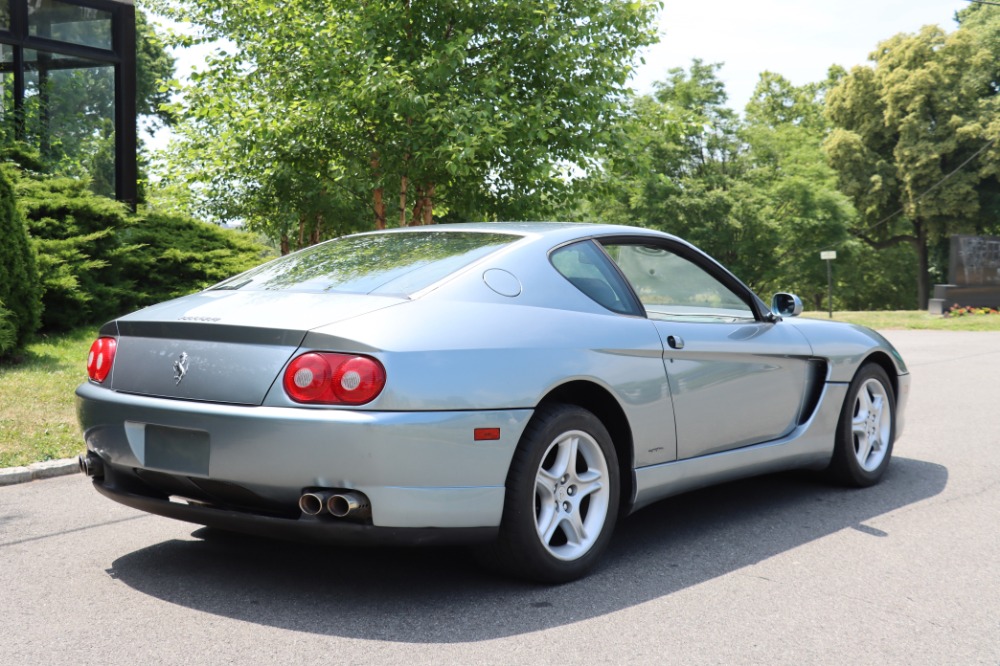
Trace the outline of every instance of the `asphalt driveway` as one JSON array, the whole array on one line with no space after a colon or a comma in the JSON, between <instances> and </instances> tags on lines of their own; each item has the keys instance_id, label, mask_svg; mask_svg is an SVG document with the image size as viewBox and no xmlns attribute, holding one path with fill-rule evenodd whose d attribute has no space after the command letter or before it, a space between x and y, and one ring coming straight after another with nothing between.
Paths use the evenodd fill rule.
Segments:
<instances>
[{"instance_id":1,"label":"asphalt driveway","mask_svg":"<svg viewBox=\"0 0 1000 666\"><path fill-rule=\"evenodd\" d=\"M767 664L1000 664L1000 453L996 422L1000 404L1000 334L889 330L886 335L900 350L914 374L908 420L886 480L874 488L852 491L830 486L807 474L785 474L744 481L667 500L624 520L602 568L585 580L552 589L513 582L480 571L463 549L338 550L234 536L136 512L102 498L78 474L0 488L0 662L12 664L369 664L763 663Z\"/></svg>"}]
</instances>

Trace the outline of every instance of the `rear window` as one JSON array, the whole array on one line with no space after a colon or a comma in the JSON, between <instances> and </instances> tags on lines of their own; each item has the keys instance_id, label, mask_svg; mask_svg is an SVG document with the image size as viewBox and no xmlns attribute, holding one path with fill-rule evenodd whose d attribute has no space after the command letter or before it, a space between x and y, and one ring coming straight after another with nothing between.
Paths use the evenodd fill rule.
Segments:
<instances>
[{"instance_id":1,"label":"rear window","mask_svg":"<svg viewBox=\"0 0 1000 666\"><path fill-rule=\"evenodd\" d=\"M518 240L520 236L504 233L461 231L420 232L372 234L343 237L314 246L269 263L216 285L213 289L236 290L283 290L301 292L328 292L396 295L409 295Z\"/></svg>"}]
</instances>

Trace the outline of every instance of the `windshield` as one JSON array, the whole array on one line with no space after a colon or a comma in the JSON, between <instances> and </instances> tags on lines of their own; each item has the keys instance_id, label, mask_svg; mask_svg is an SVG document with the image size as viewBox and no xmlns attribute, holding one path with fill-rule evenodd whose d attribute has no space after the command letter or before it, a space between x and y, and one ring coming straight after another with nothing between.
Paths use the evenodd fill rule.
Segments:
<instances>
[{"instance_id":1,"label":"windshield","mask_svg":"<svg viewBox=\"0 0 1000 666\"><path fill-rule=\"evenodd\" d=\"M231 290L271 290L398 295L410 295L521 238L515 234L466 231L428 231L424 232L367 234L338 238L281 258L218 284L212 289Z\"/></svg>"}]
</instances>

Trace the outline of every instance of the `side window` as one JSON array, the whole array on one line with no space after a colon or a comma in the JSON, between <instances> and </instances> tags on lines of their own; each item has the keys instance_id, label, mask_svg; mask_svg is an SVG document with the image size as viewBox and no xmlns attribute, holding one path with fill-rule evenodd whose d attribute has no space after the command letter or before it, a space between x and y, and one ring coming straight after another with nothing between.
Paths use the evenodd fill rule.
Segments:
<instances>
[{"instance_id":1,"label":"side window","mask_svg":"<svg viewBox=\"0 0 1000 666\"><path fill-rule=\"evenodd\" d=\"M633 244L606 244L604 248L631 283L650 319L706 321L729 321L754 319L753 310L740 296L698 265L664 248Z\"/></svg>"},{"instance_id":2,"label":"side window","mask_svg":"<svg viewBox=\"0 0 1000 666\"><path fill-rule=\"evenodd\" d=\"M583 241L559 248L551 253L550 260L556 270L578 289L598 304L616 313L634 315L642 315L636 309L628 288L617 271L597 244L592 241Z\"/></svg>"}]
</instances>

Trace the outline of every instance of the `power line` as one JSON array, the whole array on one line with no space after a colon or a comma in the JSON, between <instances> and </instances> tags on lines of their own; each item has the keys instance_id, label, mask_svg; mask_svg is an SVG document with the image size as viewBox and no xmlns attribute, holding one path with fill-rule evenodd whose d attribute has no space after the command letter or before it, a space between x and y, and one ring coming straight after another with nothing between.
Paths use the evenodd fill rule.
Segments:
<instances>
[{"instance_id":1,"label":"power line","mask_svg":"<svg viewBox=\"0 0 1000 666\"><path fill-rule=\"evenodd\" d=\"M961 170L998 140L995 138L988 141L957 167L928 188L913 200L914 204L922 200L924 197L944 183ZM904 207L900 207L899 209L874 224L869 230L869 232L874 230L887 223L904 211ZM835 245L824 249L829 250L841 246L842 242ZM994 4L1000 7L1000 3L985 3L988 4ZM967 0L973 2L983 0Z\"/></svg>"}]
</instances>

